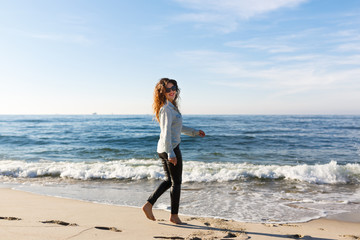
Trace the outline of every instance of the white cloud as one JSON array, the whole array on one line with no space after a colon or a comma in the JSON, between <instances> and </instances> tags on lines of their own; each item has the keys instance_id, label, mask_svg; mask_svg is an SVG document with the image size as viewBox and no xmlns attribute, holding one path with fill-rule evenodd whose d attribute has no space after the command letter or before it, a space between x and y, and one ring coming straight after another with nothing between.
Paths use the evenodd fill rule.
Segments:
<instances>
[{"instance_id":1,"label":"white cloud","mask_svg":"<svg viewBox=\"0 0 360 240\"><path fill-rule=\"evenodd\" d=\"M351 56L341 57L326 55L305 55L277 57L267 60L258 61L243 59L235 54L211 51L190 51L177 54L182 58L183 62L187 62L190 66L197 69L203 75L209 78L208 82L212 84L250 89L255 92L261 89L266 89L271 92L271 96L280 96L300 93L318 90L327 90L336 91L340 89L345 89L349 90L360 89L360 83L357 79L360 74L360 69L351 65L355 63L360 57L360 56ZM295 61L285 61L291 59ZM360 64L359 60L357 65ZM341 65L346 67L338 66Z\"/></svg>"},{"instance_id":2,"label":"white cloud","mask_svg":"<svg viewBox=\"0 0 360 240\"><path fill-rule=\"evenodd\" d=\"M359 30L351 29L343 29L343 30L333 33L329 34L332 40L330 41L336 44L335 50L341 52L347 52L360 51L360 34Z\"/></svg>"},{"instance_id":3,"label":"white cloud","mask_svg":"<svg viewBox=\"0 0 360 240\"><path fill-rule=\"evenodd\" d=\"M225 32L231 32L236 30L238 20L244 20L273 11L283 8L291 8L295 7L309 0L251 0L253 1L242 0L174 0L183 6L192 10L193 12L180 15L175 18L175 19L183 21L189 21L204 24L206 23L211 24L218 30Z\"/></svg>"},{"instance_id":4,"label":"white cloud","mask_svg":"<svg viewBox=\"0 0 360 240\"><path fill-rule=\"evenodd\" d=\"M286 56L282 55L274 57L272 59L278 62L282 62L297 61L313 61L317 59L321 58L321 55L311 54L303 54L305 55L300 55Z\"/></svg>"},{"instance_id":5,"label":"white cloud","mask_svg":"<svg viewBox=\"0 0 360 240\"><path fill-rule=\"evenodd\" d=\"M182 62L186 62L191 66L196 67L199 71L213 75L214 73L224 77L225 78L239 78L239 76L246 77L252 77L253 73L249 75L249 68L256 69L254 68L269 64L268 62L246 62L246 64L242 64L242 62L237 59L237 55L232 53L223 52L215 51L208 51L201 50L197 51L186 51L178 52L177 55Z\"/></svg>"},{"instance_id":6,"label":"white cloud","mask_svg":"<svg viewBox=\"0 0 360 240\"><path fill-rule=\"evenodd\" d=\"M201 13L187 13L176 16L172 18L177 21L186 22L194 22L195 24L195 28L209 28L218 32L227 33L233 32L234 31L238 28L238 24L236 20L232 15L226 15L218 13L213 13L203 12Z\"/></svg>"},{"instance_id":7,"label":"white cloud","mask_svg":"<svg viewBox=\"0 0 360 240\"><path fill-rule=\"evenodd\" d=\"M225 43L225 46L240 48L249 48L257 50L266 51L270 53L278 53L293 52L297 49L286 44L278 43L266 43L268 44L261 43L257 43L256 44L257 40L251 40L247 41L234 41Z\"/></svg>"},{"instance_id":8,"label":"white cloud","mask_svg":"<svg viewBox=\"0 0 360 240\"><path fill-rule=\"evenodd\" d=\"M200 11L200 14L204 12L208 12L226 14L231 14L237 17L245 19L261 14L279 9L279 8L290 7L295 7L302 3L306 2L308 0L252 0L251 2L246 0L190 0L175 0L184 6L188 8Z\"/></svg>"},{"instance_id":9,"label":"white cloud","mask_svg":"<svg viewBox=\"0 0 360 240\"><path fill-rule=\"evenodd\" d=\"M356 51L360 51L360 42L356 43L352 43L342 44L337 47L337 50L340 51L344 52L349 51L351 52Z\"/></svg>"},{"instance_id":10,"label":"white cloud","mask_svg":"<svg viewBox=\"0 0 360 240\"><path fill-rule=\"evenodd\" d=\"M313 54L293 55L285 54L261 60L252 60L233 52L207 51L186 51L178 53L179 62L186 64L185 68L192 72L196 72L196 81L201 75L201 83L210 89L228 93L233 103L232 109L221 109L228 113L271 113L288 114L292 113L315 114L332 114L336 113L351 114L360 114L360 109L358 103L360 99L360 82L357 77L360 75L359 60L357 66L353 65L360 56L334 56L327 54ZM215 105L221 100L215 100L210 97L206 100ZM215 109L207 109L209 113Z\"/></svg>"}]
</instances>

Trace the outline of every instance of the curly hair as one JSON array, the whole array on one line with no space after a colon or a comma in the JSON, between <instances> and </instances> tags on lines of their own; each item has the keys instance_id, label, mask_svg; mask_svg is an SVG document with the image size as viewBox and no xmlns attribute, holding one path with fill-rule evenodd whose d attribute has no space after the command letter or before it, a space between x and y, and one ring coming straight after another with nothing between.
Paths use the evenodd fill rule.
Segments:
<instances>
[{"instance_id":1,"label":"curly hair","mask_svg":"<svg viewBox=\"0 0 360 240\"><path fill-rule=\"evenodd\" d=\"M158 122L160 122L159 115L161 107L166 103L166 95L165 97L166 90L166 86L168 83L172 83L177 89L177 93L173 102L172 102L175 107L178 108L178 101L180 97L179 94L180 94L180 90L179 88L176 80L167 78L163 78L156 84L155 88L154 93L153 112L155 113L155 117Z\"/></svg>"}]
</instances>

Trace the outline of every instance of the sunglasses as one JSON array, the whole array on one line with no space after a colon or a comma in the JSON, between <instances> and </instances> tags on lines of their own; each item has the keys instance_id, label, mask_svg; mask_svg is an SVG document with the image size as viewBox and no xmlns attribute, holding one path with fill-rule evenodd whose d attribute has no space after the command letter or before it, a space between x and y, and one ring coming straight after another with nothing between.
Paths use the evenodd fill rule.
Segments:
<instances>
[{"instance_id":1,"label":"sunglasses","mask_svg":"<svg viewBox=\"0 0 360 240\"><path fill-rule=\"evenodd\" d=\"M166 88L166 93L168 93L172 91L177 91L177 87L175 85L170 88Z\"/></svg>"}]
</instances>

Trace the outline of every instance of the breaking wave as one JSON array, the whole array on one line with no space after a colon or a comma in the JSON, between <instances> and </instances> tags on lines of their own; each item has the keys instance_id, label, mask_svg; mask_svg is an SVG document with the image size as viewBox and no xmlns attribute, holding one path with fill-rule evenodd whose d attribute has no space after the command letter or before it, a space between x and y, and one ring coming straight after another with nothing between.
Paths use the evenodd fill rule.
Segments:
<instances>
[{"instance_id":1,"label":"breaking wave","mask_svg":"<svg viewBox=\"0 0 360 240\"><path fill-rule=\"evenodd\" d=\"M258 165L246 163L215 163L188 161L184 163L183 182L221 182L242 180L251 178L281 180L295 180L305 182L321 184L354 184L360 182L360 164L355 163L343 165L339 165L335 160L325 164L309 165L305 164L299 165ZM107 179L128 180L152 179L156 180L164 178L163 170L159 160L130 159L105 162L62 162L46 161L32 162L8 160L0 161L0 178L10 177L11 178L39 178L43 177L66 178L81 180Z\"/></svg>"}]
</instances>

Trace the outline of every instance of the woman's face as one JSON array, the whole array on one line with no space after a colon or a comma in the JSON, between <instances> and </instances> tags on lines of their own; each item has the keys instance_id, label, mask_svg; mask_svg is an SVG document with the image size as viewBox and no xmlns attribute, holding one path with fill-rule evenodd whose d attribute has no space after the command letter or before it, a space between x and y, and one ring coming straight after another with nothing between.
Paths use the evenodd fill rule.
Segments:
<instances>
[{"instance_id":1,"label":"woman's face","mask_svg":"<svg viewBox=\"0 0 360 240\"><path fill-rule=\"evenodd\" d=\"M165 96L168 101L173 102L176 96L177 92L176 86L173 84L169 82L166 86L166 89Z\"/></svg>"}]
</instances>

